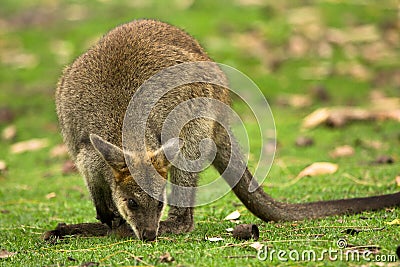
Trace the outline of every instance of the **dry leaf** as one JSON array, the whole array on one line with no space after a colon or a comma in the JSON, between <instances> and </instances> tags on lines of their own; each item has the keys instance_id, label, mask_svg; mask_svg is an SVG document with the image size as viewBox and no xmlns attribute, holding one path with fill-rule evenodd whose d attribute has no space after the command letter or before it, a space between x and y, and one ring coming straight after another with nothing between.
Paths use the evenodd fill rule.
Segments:
<instances>
[{"instance_id":1,"label":"dry leaf","mask_svg":"<svg viewBox=\"0 0 400 267\"><path fill-rule=\"evenodd\" d=\"M64 157L68 155L68 151L66 145L64 144L59 144L57 145L51 149L50 154L51 157Z\"/></svg>"},{"instance_id":2,"label":"dry leaf","mask_svg":"<svg viewBox=\"0 0 400 267\"><path fill-rule=\"evenodd\" d=\"M164 262L169 263L174 261L174 258L169 254L171 253L168 252L164 253L164 254L160 256L160 262Z\"/></svg>"},{"instance_id":3,"label":"dry leaf","mask_svg":"<svg viewBox=\"0 0 400 267\"><path fill-rule=\"evenodd\" d=\"M52 52L56 55L56 58L59 64L64 64L70 60L74 50L73 44L70 42L62 40L55 40L50 43L50 48Z\"/></svg>"},{"instance_id":4,"label":"dry leaf","mask_svg":"<svg viewBox=\"0 0 400 267\"><path fill-rule=\"evenodd\" d=\"M48 144L48 140L46 139L32 139L30 140L16 143L11 146L11 153L16 154L22 153L28 151L33 151L41 149L47 146Z\"/></svg>"},{"instance_id":5,"label":"dry leaf","mask_svg":"<svg viewBox=\"0 0 400 267\"><path fill-rule=\"evenodd\" d=\"M377 140L362 140L361 143L361 145L365 146L366 148L377 149L375 150L382 149L384 145L383 144L383 143Z\"/></svg>"},{"instance_id":6,"label":"dry leaf","mask_svg":"<svg viewBox=\"0 0 400 267\"><path fill-rule=\"evenodd\" d=\"M8 123L14 120L15 115L11 109L7 107L0 107L0 123Z\"/></svg>"},{"instance_id":7,"label":"dry leaf","mask_svg":"<svg viewBox=\"0 0 400 267\"><path fill-rule=\"evenodd\" d=\"M386 224L391 225L400 225L400 219L394 219L394 220L390 222L386 222Z\"/></svg>"},{"instance_id":8,"label":"dry leaf","mask_svg":"<svg viewBox=\"0 0 400 267\"><path fill-rule=\"evenodd\" d=\"M14 125L10 125L3 129L2 134L2 139L6 141L10 141L15 138L16 134L16 126Z\"/></svg>"},{"instance_id":9,"label":"dry leaf","mask_svg":"<svg viewBox=\"0 0 400 267\"><path fill-rule=\"evenodd\" d=\"M237 210L233 212L228 215L223 219L225 220L237 220L240 216L240 212Z\"/></svg>"},{"instance_id":10,"label":"dry leaf","mask_svg":"<svg viewBox=\"0 0 400 267\"><path fill-rule=\"evenodd\" d=\"M314 140L312 138L304 136L300 136L296 139L295 144L296 146L301 147L305 147L312 146L314 144Z\"/></svg>"},{"instance_id":11,"label":"dry leaf","mask_svg":"<svg viewBox=\"0 0 400 267\"><path fill-rule=\"evenodd\" d=\"M36 54L28 53L23 51L19 51L16 49L12 50L11 50L7 53L2 54L0 59L3 64L12 66L13 67L17 69L30 69L36 67L39 63L39 58Z\"/></svg>"},{"instance_id":12,"label":"dry leaf","mask_svg":"<svg viewBox=\"0 0 400 267\"><path fill-rule=\"evenodd\" d=\"M46 197L47 199L51 199L56 197L56 193L54 192L52 192L46 195Z\"/></svg>"},{"instance_id":13,"label":"dry leaf","mask_svg":"<svg viewBox=\"0 0 400 267\"><path fill-rule=\"evenodd\" d=\"M325 174L331 174L336 172L338 168L338 165L333 163L325 162L315 162L301 171L298 175L297 178L301 178L307 176L315 176Z\"/></svg>"},{"instance_id":14,"label":"dry leaf","mask_svg":"<svg viewBox=\"0 0 400 267\"><path fill-rule=\"evenodd\" d=\"M292 9L288 11L288 21L290 24L297 25L315 24L321 22L321 15L318 9L314 7L308 6L307 7L303 7Z\"/></svg>"},{"instance_id":15,"label":"dry leaf","mask_svg":"<svg viewBox=\"0 0 400 267\"><path fill-rule=\"evenodd\" d=\"M225 238L217 237L208 237L205 239L211 242L214 242L223 241L224 239Z\"/></svg>"},{"instance_id":16,"label":"dry leaf","mask_svg":"<svg viewBox=\"0 0 400 267\"><path fill-rule=\"evenodd\" d=\"M65 175L76 173L77 173L77 169L73 161L72 160L69 160L65 161L62 167L62 174Z\"/></svg>"},{"instance_id":17,"label":"dry leaf","mask_svg":"<svg viewBox=\"0 0 400 267\"><path fill-rule=\"evenodd\" d=\"M64 10L66 19L72 21L78 21L86 18L87 16L90 12L86 6L85 5L77 4L71 4Z\"/></svg>"},{"instance_id":18,"label":"dry leaf","mask_svg":"<svg viewBox=\"0 0 400 267\"><path fill-rule=\"evenodd\" d=\"M313 88L312 87L311 92L312 96L316 99L323 102L327 102L330 101L331 97L326 87L322 86L317 86Z\"/></svg>"},{"instance_id":19,"label":"dry leaf","mask_svg":"<svg viewBox=\"0 0 400 267\"><path fill-rule=\"evenodd\" d=\"M332 72L332 68L331 64L324 62L320 62L322 63L311 66L303 67L299 68L299 75L302 79L311 80L321 80L328 76Z\"/></svg>"},{"instance_id":20,"label":"dry leaf","mask_svg":"<svg viewBox=\"0 0 400 267\"><path fill-rule=\"evenodd\" d=\"M1 160L0 161L0 173L6 171L7 169L7 165L6 165L5 161Z\"/></svg>"},{"instance_id":21,"label":"dry leaf","mask_svg":"<svg viewBox=\"0 0 400 267\"><path fill-rule=\"evenodd\" d=\"M321 124L326 122L329 117L330 113L330 110L327 108L321 108L316 110L304 118L302 125L303 128L313 128Z\"/></svg>"},{"instance_id":22,"label":"dry leaf","mask_svg":"<svg viewBox=\"0 0 400 267\"><path fill-rule=\"evenodd\" d=\"M265 6L267 3L263 0L236 0L234 1L236 5L243 6Z\"/></svg>"},{"instance_id":23,"label":"dry leaf","mask_svg":"<svg viewBox=\"0 0 400 267\"><path fill-rule=\"evenodd\" d=\"M299 35L294 35L290 38L289 43L288 52L291 57L303 57L308 53L309 49L309 44L307 40L303 37Z\"/></svg>"},{"instance_id":24,"label":"dry leaf","mask_svg":"<svg viewBox=\"0 0 400 267\"><path fill-rule=\"evenodd\" d=\"M258 251L260 250L265 246L259 242L255 242L249 245L249 246L257 250Z\"/></svg>"},{"instance_id":25,"label":"dry leaf","mask_svg":"<svg viewBox=\"0 0 400 267\"><path fill-rule=\"evenodd\" d=\"M344 107L333 107L329 108L321 108L316 110L304 118L302 125L302 127L307 129L315 127L319 125L324 124L334 127L338 127L342 126L351 121L379 120L389 120L387 119L398 121L400 122L400 108L395 110L391 109L383 110L379 110L370 108Z\"/></svg>"},{"instance_id":26,"label":"dry leaf","mask_svg":"<svg viewBox=\"0 0 400 267\"><path fill-rule=\"evenodd\" d=\"M400 188L400 175L398 176L396 176L395 181L398 187L399 186Z\"/></svg>"},{"instance_id":27,"label":"dry leaf","mask_svg":"<svg viewBox=\"0 0 400 267\"><path fill-rule=\"evenodd\" d=\"M277 101L278 101L279 104L296 108L300 108L307 107L311 105L312 105L312 100L310 96L309 95L299 94L289 94L291 95L287 95L279 97Z\"/></svg>"},{"instance_id":28,"label":"dry leaf","mask_svg":"<svg viewBox=\"0 0 400 267\"><path fill-rule=\"evenodd\" d=\"M327 39L329 42L336 43L342 45L346 43L351 43L370 42L377 41L381 38L375 25L364 25L360 26L346 29L340 29L332 28L327 30Z\"/></svg>"},{"instance_id":29,"label":"dry leaf","mask_svg":"<svg viewBox=\"0 0 400 267\"><path fill-rule=\"evenodd\" d=\"M354 148L348 145L343 145L345 146L340 146L335 148L334 150L329 153L330 156L334 158L345 157L354 155Z\"/></svg>"},{"instance_id":30,"label":"dry leaf","mask_svg":"<svg viewBox=\"0 0 400 267\"><path fill-rule=\"evenodd\" d=\"M373 162L373 163L378 164L393 164L395 160L394 161L393 157L385 155L380 155L382 156L378 156Z\"/></svg>"},{"instance_id":31,"label":"dry leaf","mask_svg":"<svg viewBox=\"0 0 400 267\"><path fill-rule=\"evenodd\" d=\"M0 258L2 259L10 257L15 255L16 254L18 253L14 252L10 252L4 249L1 249L0 252Z\"/></svg>"}]
</instances>

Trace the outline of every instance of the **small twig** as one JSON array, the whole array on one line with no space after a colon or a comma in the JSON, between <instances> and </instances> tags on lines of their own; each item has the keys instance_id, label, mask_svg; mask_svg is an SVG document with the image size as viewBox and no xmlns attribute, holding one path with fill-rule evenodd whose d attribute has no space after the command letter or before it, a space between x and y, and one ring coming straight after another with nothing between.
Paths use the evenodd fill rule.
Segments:
<instances>
[{"instance_id":1,"label":"small twig","mask_svg":"<svg viewBox=\"0 0 400 267\"><path fill-rule=\"evenodd\" d=\"M129 256L133 258L137 261L147 266L154 266L142 260L140 256L137 256L125 250L119 250L99 260L99 262L103 262L112 257L118 254L125 253L123 254L128 254Z\"/></svg>"},{"instance_id":2,"label":"small twig","mask_svg":"<svg viewBox=\"0 0 400 267\"><path fill-rule=\"evenodd\" d=\"M224 258L229 258L227 259L236 258L256 258L256 255L236 255L232 256L224 256Z\"/></svg>"},{"instance_id":3,"label":"small twig","mask_svg":"<svg viewBox=\"0 0 400 267\"><path fill-rule=\"evenodd\" d=\"M376 183L366 182L356 178L356 177L347 173L346 173L342 176L346 178L347 178L356 183L361 185L372 186L377 186L377 184Z\"/></svg>"}]
</instances>

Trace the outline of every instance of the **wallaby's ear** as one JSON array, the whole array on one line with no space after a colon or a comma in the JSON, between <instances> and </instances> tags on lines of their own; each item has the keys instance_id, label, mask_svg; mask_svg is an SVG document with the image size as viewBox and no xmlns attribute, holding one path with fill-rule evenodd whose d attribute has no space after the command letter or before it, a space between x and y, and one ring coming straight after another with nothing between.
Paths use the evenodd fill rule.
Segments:
<instances>
[{"instance_id":1,"label":"wallaby's ear","mask_svg":"<svg viewBox=\"0 0 400 267\"><path fill-rule=\"evenodd\" d=\"M179 152L179 151L181 147L181 140L178 138L171 138L165 143L157 150L151 155L156 156L154 157L165 155L166 158L170 160L173 160Z\"/></svg>"},{"instance_id":2,"label":"wallaby's ear","mask_svg":"<svg viewBox=\"0 0 400 267\"><path fill-rule=\"evenodd\" d=\"M126 167L126 165L123 150L98 136L98 135L94 134L90 134L90 140L93 145L95 148L102 156L106 161L114 170L119 171L124 168Z\"/></svg>"},{"instance_id":3,"label":"wallaby's ear","mask_svg":"<svg viewBox=\"0 0 400 267\"><path fill-rule=\"evenodd\" d=\"M167 169L171 162L178 154L181 146L181 142L179 138L173 138L171 139L170 139L165 143L157 150L149 154L150 159L153 165L160 174L161 175L165 178L167 178Z\"/></svg>"}]
</instances>

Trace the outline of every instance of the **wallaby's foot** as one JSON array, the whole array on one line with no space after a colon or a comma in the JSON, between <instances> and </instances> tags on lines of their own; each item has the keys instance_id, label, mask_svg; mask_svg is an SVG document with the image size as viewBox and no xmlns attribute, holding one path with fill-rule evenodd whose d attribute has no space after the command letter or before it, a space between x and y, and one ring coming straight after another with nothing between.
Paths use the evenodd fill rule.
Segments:
<instances>
[{"instance_id":1,"label":"wallaby's foot","mask_svg":"<svg viewBox=\"0 0 400 267\"><path fill-rule=\"evenodd\" d=\"M106 208L101 207L101 208L96 207L96 210L97 214L96 219L109 226L110 228L113 227L114 221L119 219L120 217L118 213L116 212L114 212L110 209L106 207Z\"/></svg>"},{"instance_id":2,"label":"wallaby's foot","mask_svg":"<svg viewBox=\"0 0 400 267\"><path fill-rule=\"evenodd\" d=\"M121 238L130 237L134 237L136 236L132 229L130 225L128 225L124 220L123 222L118 225L119 226L113 227L113 228L110 233L113 235L117 235L116 236Z\"/></svg>"},{"instance_id":3,"label":"wallaby's foot","mask_svg":"<svg viewBox=\"0 0 400 267\"><path fill-rule=\"evenodd\" d=\"M68 225L64 223L59 223L55 229L50 231L45 232L42 237L46 241L52 241L63 238L66 236L78 235L79 236L105 236L109 234L111 230L107 225L100 223L90 223L70 224Z\"/></svg>"},{"instance_id":4,"label":"wallaby's foot","mask_svg":"<svg viewBox=\"0 0 400 267\"><path fill-rule=\"evenodd\" d=\"M160 235L167 233L171 233L176 234L189 232L193 230L194 228L193 212L193 208L185 208L171 207L167 220L160 222L158 233Z\"/></svg>"},{"instance_id":5,"label":"wallaby's foot","mask_svg":"<svg viewBox=\"0 0 400 267\"><path fill-rule=\"evenodd\" d=\"M160 222L159 230L158 231L158 235L162 235L167 233L176 234L184 233L192 231L194 227L194 225L193 221L189 222L182 221L180 220L168 219Z\"/></svg>"}]
</instances>

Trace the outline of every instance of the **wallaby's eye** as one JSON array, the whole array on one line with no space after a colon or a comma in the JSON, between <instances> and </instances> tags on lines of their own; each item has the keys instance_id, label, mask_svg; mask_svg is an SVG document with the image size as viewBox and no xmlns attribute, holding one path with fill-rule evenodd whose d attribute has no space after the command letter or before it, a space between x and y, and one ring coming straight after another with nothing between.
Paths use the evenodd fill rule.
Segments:
<instances>
[{"instance_id":1,"label":"wallaby's eye","mask_svg":"<svg viewBox=\"0 0 400 267\"><path fill-rule=\"evenodd\" d=\"M161 209L163 208L164 203L161 201L159 201L158 204L158 208Z\"/></svg>"},{"instance_id":2,"label":"wallaby's eye","mask_svg":"<svg viewBox=\"0 0 400 267\"><path fill-rule=\"evenodd\" d=\"M128 199L128 203L127 201L128 207L129 209L134 210L139 208L139 206L135 200L131 198L132 199Z\"/></svg>"}]
</instances>

